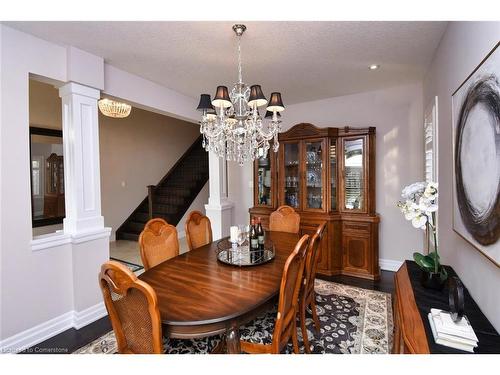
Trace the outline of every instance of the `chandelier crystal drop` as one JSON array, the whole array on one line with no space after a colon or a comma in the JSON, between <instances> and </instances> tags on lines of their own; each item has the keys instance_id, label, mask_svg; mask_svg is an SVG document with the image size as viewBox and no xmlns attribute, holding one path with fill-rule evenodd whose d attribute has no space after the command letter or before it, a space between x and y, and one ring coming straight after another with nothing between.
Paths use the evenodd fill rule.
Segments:
<instances>
[{"instance_id":1,"label":"chandelier crystal drop","mask_svg":"<svg viewBox=\"0 0 500 375\"><path fill-rule=\"evenodd\" d=\"M247 86L242 78L241 37L246 29L245 25L236 24L232 27L237 37L238 59L238 82L234 84L230 92L226 86L218 86L213 101L208 94L201 94L197 110L202 111L202 117L200 123L200 132L203 136L203 147L209 152L213 152L218 156L230 161L236 161L241 165L267 154L272 139L274 153L279 149L278 135L280 128L280 114L284 109L280 92L273 92L268 103L263 93L260 85ZM260 115L260 108L266 106L265 118Z\"/></svg>"}]
</instances>

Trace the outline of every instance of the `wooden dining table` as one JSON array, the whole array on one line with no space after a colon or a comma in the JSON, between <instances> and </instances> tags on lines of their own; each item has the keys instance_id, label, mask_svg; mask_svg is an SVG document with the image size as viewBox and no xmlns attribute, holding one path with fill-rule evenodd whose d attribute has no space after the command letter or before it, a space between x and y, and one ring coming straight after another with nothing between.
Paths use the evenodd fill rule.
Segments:
<instances>
[{"instance_id":1,"label":"wooden dining table","mask_svg":"<svg viewBox=\"0 0 500 375\"><path fill-rule=\"evenodd\" d=\"M220 240L183 254L159 264L138 277L152 286L156 293L165 336L176 338L196 338L225 333L227 353L241 353L239 327L252 320L268 307L278 296L284 265L299 239L299 235L281 232L266 232L267 238L273 242L276 251L275 258L266 264L242 267L225 264L217 260L217 244Z\"/></svg>"}]
</instances>

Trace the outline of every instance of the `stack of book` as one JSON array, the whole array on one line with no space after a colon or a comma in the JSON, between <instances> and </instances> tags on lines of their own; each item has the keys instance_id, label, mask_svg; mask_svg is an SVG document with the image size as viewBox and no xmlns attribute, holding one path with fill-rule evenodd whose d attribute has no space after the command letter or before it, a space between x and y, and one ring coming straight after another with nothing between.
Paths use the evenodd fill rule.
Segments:
<instances>
[{"instance_id":1,"label":"stack of book","mask_svg":"<svg viewBox=\"0 0 500 375\"><path fill-rule=\"evenodd\" d=\"M478 340L469 322L465 316L459 322L454 322L448 312L437 309L432 309L428 316L429 321L435 341L438 344L469 352L474 352L474 348L477 347Z\"/></svg>"}]
</instances>

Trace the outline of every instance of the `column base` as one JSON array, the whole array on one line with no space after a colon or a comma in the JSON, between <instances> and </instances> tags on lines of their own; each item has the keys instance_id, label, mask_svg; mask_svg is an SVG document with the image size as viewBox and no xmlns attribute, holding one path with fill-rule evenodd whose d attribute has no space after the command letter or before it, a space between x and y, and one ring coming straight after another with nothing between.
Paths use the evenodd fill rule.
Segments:
<instances>
[{"instance_id":1,"label":"column base","mask_svg":"<svg viewBox=\"0 0 500 375\"><path fill-rule=\"evenodd\" d=\"M76 219L64 218L63 221L64 233L69 233L73 235L77 235L80 233L94 232L95 231L103 230L104 226L104 220L103 216L93 216L95 217L81 218L74 218Z\"/></svg>"},{"instance_id":2,"label":"column base","mask_svg":"<svg viewBox=\"0 0 500 375\"><path fill-rule=\"evenodd\" d=\"M206 214L209 218L211 222L212 227L213 239L216 240L220 239L224 237L229 236L230 228L232 224L232 213L234 205L232 202L225 200L218 203L210 203L205 205Z\"/></svg>"}]
</instances>

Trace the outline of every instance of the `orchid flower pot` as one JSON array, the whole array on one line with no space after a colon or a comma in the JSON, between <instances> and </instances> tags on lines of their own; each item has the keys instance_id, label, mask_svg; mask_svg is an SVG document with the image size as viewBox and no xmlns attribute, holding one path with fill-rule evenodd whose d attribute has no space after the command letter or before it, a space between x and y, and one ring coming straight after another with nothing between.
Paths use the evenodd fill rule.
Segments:
<instances>
[{"instance_id":1,"label":"orchid flower pot","mask_svg":"<svg viewBox=\"0 0 500 375\"><path fill-rule=\"evenodd\" d=\"M432 272L428 272L424 270L421 270L421 276L420 280L421 284L424 288L436 290L441 291L444 287L447 277L443 275L442 271L438 273Z\"/></svg>"}]
</instances>

